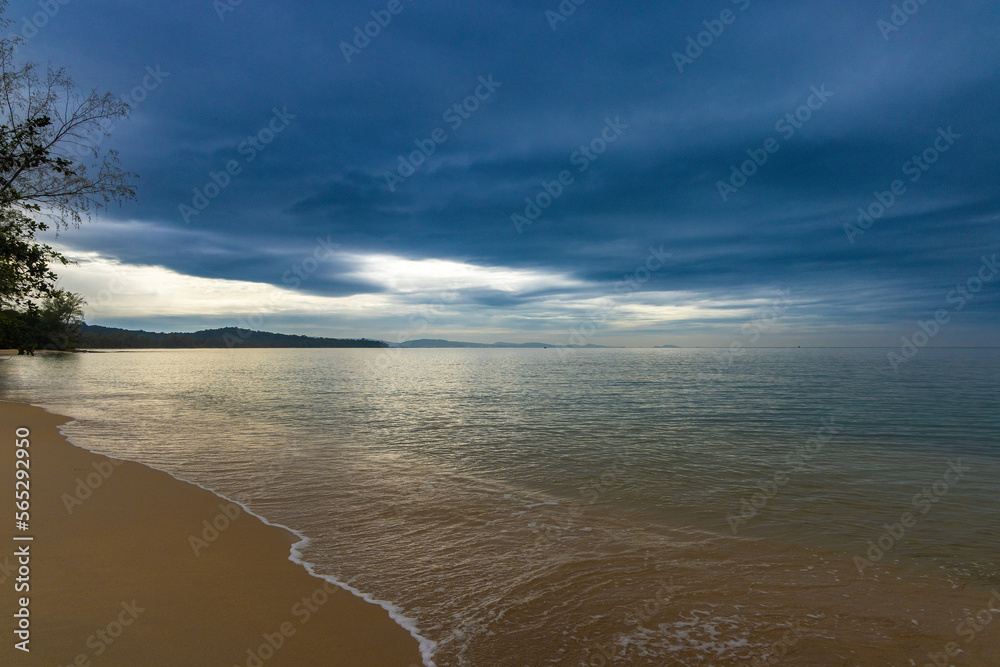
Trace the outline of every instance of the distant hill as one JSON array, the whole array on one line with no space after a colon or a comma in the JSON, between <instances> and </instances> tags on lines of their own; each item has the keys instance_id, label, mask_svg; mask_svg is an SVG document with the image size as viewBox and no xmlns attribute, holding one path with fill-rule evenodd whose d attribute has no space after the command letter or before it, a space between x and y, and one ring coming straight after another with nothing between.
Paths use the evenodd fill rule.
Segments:
<instances>
[{"instance_id":1,"label":"distant hill","mask_svg":"<svg viewBox=\"0 0 1000 667\"><path fill-rule=\"evenodd\" d=\"M245 330L233 327L199 331L192 333L160 333L83 324L80 328L80 341L77 348L84 349L238 348L384 348L389 346L381 341L365 339L345 339L323 338Z\"/></svg>"},{"instance_id":2,"label":"distant hill","mask_svg":"<svg viewBox=\"0 0 1000 667\"><path fill-rule=\"evenodd\" d=\"M575 345L557 345L545 343L512 343L498 342L490 344L450 341L437 339L419 339L396 344L389 344L390 347L407 348L557 348L561 347L572 348L598 348L605 349L605 346L590 344L581 346Z\"/></svg>"},{"instance_id":3,"label":"distant hill","mask_svg":"<svg viewBox=\"0 0 1000 667\"><path fill-rule=\"evenodd\" d=\"M80 328L79 349L165 349L188 348L428 348L488 348L537 349L545 348L608 349L604 346L592 344L584 345L557 345L539 342L521 343L498 342L489 344L431 339L414 340L396 344L367 339L344 339L322 338L247 330L234 327L197 331L192 333L167 333L124 329L84 324Z\"/></svg>"}]
</instances>

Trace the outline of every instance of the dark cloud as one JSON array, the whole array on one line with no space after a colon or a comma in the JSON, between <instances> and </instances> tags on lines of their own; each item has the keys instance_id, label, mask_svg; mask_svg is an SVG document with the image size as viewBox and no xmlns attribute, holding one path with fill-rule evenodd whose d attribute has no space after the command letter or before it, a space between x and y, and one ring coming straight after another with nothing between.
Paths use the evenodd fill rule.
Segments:
<instances>
[{"instance_id":1,"label":"dark cloud","mask_svg":"<svg viewBox=\"0 0 1000 667\"><path fill-rule=\"evenodd\" d=\"M386 3L242 3L220 18L210 1L150 4L121 2L68 3L31 37L21 54L70 66L80 84L129 93L152 66L170 74L133 104L135 114L106 140L142 178L138 201L104 219L143 222L129 230L97 226L63 236L72 247L100 251L129 263L161 265L182 273L282 285L282 276L320 238L332 237L344 251L540 270L577 278L582 286L563 291L580 297L610 287L644 260L650 246L667 248L673 259L644 285L645 290L694 291L734 302L788 286L809 309L815 327L909 326L1000 247L1000 132L997 125L1000 5L973 1L929 2L885 38L894 3L738 0L707 5L587 2L553 29L544 12L558 8L556 0L462 4L402 0L403 11L347 61L342 48ZM384 291L333 261L300 289L331 296ZM483 289L462 295L465 312L505 318L535 296ZM540 217L518 234L510 219L567 169L574 178ZM899 178L907 189L853 244L844 228ZM717 186L770 139L781 146L724 202ZM903 168L948 129L961 136L914 183ZM202 212L185 222L181 212L233 160L241 169ZM999 322L995 287L967 306L982 335ZM628 128L583 170L578 154L616 118ZM399 183L385 177L439 130L447 137ZM833 93L804 121L777 123L802 108L818 88ZM39 9L35 2L12 2L7 15L20 25ZM485 99L474 99L483 76L500 83ZM276 112L290 120L273 137L266 132ZM724 9L733 12L729 25L717 22ZM691 57L678 72L676 52ZM250 138L270 139L250 152Z\"/></svg>"}]
</instances>

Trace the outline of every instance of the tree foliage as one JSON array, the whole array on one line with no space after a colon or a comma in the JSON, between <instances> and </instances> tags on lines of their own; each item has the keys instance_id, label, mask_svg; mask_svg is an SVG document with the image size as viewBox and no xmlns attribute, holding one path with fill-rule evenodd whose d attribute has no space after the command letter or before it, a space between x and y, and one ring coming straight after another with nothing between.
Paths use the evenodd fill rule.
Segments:
<instances>
[{"instance_id":1,"label":"tree foliage","mask_svg":"<svg viewBox=\"0 0 1000 667\"><path fill-rule=\"evenodd\" d=\"M56 289L38 305L31 303L25 308L19 310L9 309L0 311L0 349L15 348L21 353L33 354L36 349L57 350L73 350L80 341L81 329L83 322L83 300L80 296Z\"/></svg>"},{"instance_id":2,"label":"tree foliage","mask_svg":"<svg viewBox=\"0 0 1000 667\"><path fill-rule=\"evenodd\" d=\"M50 266L54 263L68 264L68 260L50 246L35 241L35 233L49 228L46 224L11 208L0 208L0 307L24 308L34 300L52 295L57 278Z\"/></svg>"},{"instance_id":3,"label":"tree foliage","mask_svg":"<svg viewBox=\"0 0 1000 667\"><path fill-rule=\"evenodd\" d=\"M64 294L56 289L57 276L50 266L69 263L63 255L37 239L37 234L52 228L59 230L78 225L104 207L134 198L133 175L121 169L116 151L102 148L92 137L103 136L102 125L128 116L129 106L111 94L94 90L84 94L75 85L63 69L16 61L16 51L20 38L0 38L0 309L6 313L5 331L10 332L12 311L27 317L40 311L36 302L42 299L64 299ZM6 9L6 0L0 0L0 13ZM7 20L0 20L0 30L11 23Z\"/></svg>"},{"instance_id":4,"label":"tree foliage","mask_svg":"<svg viewBox=\"0 0 1000 667\"><path fill-rule=\"evenodd\" d=\"M122 171L116 150L103 150L91 137L100 135L102 123L128 116L129 106L111 94L95 90L83 95L63 69L48 67L43 74L39 65L31 62L18 63L15 58L17 38L10 40L0 40L0 207L40 213L58 228L79 224L98 210L113 202L119 204L134 197L133 174Z\"/></svg>"}]
</instances>

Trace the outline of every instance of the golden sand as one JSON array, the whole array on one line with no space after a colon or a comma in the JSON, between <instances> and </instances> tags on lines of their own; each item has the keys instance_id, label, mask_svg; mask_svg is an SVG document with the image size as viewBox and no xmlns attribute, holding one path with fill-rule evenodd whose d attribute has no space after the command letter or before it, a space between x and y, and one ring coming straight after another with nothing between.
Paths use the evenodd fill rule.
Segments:
<instances>
[{"instance_id":1,"label":"golden sand","mask_svg":"<svg viewBox=\"0 0 1000 667\"><path fill-rule=\"evenodd\" d=\"M416 640L382 609L316 577L289 559L290 547L298 539L288 531L269 525L210 492L134 462L113 461L72 445L56 429L70 420L31 406L0 401L0 642L0 665L181 667L209 665L223 667L324 666L328 665L402 667L422 664ZM30 429L30 521L26 533L15 526L15 466L18 428ZM30 598L30 653L15 649L20 597ZM19 576L16 551L27 547L28 577ZM30 586L30 592L15 592L18 577ZM32 536L32 541L13 541L14 536Z\"/></svg>"},{"instance_id":2,"label":"golden sand","mask_svg":"<svg viewBox=\"0 0 1000 667\"><path fill-rule=\"evenodd\" d=\"M287 559L294 535L263 523L209 492L136 463L114 462L68 444L55 427L68 420L32 407L0 402L0 657L0 666L17 665L269 667L275 665L306 667L330 665L404 667L421 664L416 641L380 608L315 578ZM932 666L997 667L1000 663L1000 590L885 564L859 575L849 556L805 550L768 541L707 536L697 541L664 540L658 551L620 552L614 573L568 558L565 564L531 579L532 604L510 610L490 625L496 634L469 646L462 657L471 665L687 665ZM14 513L15 432L21 425L31 429L31 534L30 655L14 650L17 601ZM639 634L640 627L651 629L647 641L667 643L669 659L652 661L622 638ZM580 591L587 591L589 606L609 613L570 618ZM657 583L638 588L633 580L654 567ZM572 622L572 651L556 641ZM722 656L715 650L720 644L743 638Z\"/></svg>"}]
</instances>

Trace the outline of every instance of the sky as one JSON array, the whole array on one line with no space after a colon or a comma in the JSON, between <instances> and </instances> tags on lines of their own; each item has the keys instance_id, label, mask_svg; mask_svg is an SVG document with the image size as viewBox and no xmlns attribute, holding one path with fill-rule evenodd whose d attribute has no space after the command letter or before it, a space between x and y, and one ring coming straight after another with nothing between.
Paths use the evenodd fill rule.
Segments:
<instances>
[{"instance_id":1,"label":"sky","mask_svg":"<svg viewBox=\"0 0 1000 667\"><path fill-rule=\"evenodd\" d=\"M1000 124L1000 4L988 0L826 1L609 2L605 0L277 2L258 0L186 0L159 3L43 0L9 3L10 32L25 38L18 57L66 67L81 88L111 91L131 103L131 117L94 136L101 149L117 149L124 168L139 174L136 201L103 211L78 229L63 230L53 241L79 264L61 271L60 287L84 294L89 324L183 332L225 326L320 336L623 345L873 346L1000 344Z\"/></svg>"}]
</instances>

